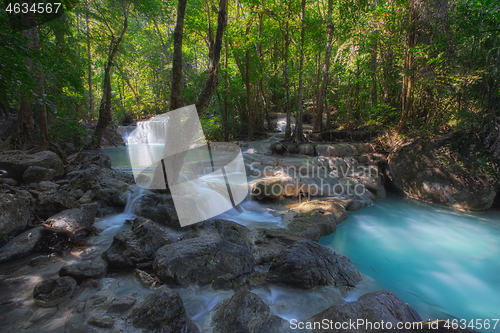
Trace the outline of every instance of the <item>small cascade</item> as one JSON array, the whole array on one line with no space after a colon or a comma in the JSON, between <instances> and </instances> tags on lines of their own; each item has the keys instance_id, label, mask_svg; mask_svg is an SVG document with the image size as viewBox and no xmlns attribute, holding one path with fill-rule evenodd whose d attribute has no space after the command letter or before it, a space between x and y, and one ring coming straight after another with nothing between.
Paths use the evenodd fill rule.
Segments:
<instances>
[{"instance_id":1,"label":"small cascade","mask_svg":"<svg viewBox=\"0 0 500 333\"><path fill-rule=\"evenodd\" d=\"M274 120L275 126L274 126L277 131L281 132L285 132L286 130L287 121L286 117L281 117ZM291 129L293 130L295 127L295 122L294 118L291 118Z\"/></svg>"},{"instance_id":2,"label":"small cascade","mask_svg":"<svg viewBox=\"0 0 500 333\"><path fill-rule=\"evenodd\" d=\"M165 114L163 114L150 119L147 121L138 122L135 130L128 135L127 142L129 144L142 144L146 143L151 144L164 144L166 136L167 129L168 119Z\"/></svg>"}]
</instances>

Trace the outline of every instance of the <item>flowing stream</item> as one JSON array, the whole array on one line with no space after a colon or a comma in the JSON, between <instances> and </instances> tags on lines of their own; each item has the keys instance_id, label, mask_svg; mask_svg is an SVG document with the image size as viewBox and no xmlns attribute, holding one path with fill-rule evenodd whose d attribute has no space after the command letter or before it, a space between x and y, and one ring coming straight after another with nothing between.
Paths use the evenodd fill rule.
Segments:
<instances>
[{"instance_id":1,"label":"flowing stream","mask_svg":"<svg viewBox=\"0 0 500 333\"><path fill-rule=\"evenodd\" d=\"M404 301L414 307L424 320L447 319L466 319L468 324L471 319L500 319L500 212L465 213L389 194L388 199L377 201L372 206L350 214L348 219L339 226L335 234L322 238L320 243L329 247L349 257L360 272L375 279L381 287L393 291ZM500 332L500 322L493 331Z\"/></svg>"}]
</instances>

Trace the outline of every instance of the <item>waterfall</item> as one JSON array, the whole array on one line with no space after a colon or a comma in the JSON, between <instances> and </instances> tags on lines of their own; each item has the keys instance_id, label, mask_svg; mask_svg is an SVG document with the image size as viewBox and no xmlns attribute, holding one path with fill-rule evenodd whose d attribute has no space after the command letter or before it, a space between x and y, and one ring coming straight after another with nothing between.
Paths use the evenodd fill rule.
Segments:
<instances>
[{"instance_id":1,"label":"waterfall","mask_svg":"<svg viewBox=\"0 0 500 333\"><path fill-rule=\"evenodd\" d=\"M146 121L138 122L135 130L131 132L127 139L127 144L164 144L165 142L167 128L168 122L168 118L165 114L161 114L163 115L156 116Z\"/></svg>"},{"instance_id":2,"label":"waterfall","mask_svg":"<svg viewBox=\"0 0 500 333\"><path fill-rule=\"evenodd\" d=\"M138 199L144 195L144 189L139 187L139 191L138 192L130 191L128 195L127 201L123 214L128 215L133 215L134 213L134 207L133 209L134 204Z\"/></svg>"}]
</instances>

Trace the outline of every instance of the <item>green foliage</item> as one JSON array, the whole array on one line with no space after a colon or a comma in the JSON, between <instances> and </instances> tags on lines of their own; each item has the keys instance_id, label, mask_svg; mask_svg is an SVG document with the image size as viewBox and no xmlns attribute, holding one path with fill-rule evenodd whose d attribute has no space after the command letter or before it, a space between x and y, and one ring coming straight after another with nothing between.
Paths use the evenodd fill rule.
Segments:
<instances>
[{"instance_id":1,"label":"green foliage","mask_svg":"<svg viewBox=\"0 0 500 333\"><path fill-rule=\"evenodd\" d=\"M87 132L77 119L68 117L56 117L49 125L49 132L53 140L58 144L62 146L66 143L74 143L75 147L82 147L84 138L87 136Z\"/></svg>"}]
</instances>

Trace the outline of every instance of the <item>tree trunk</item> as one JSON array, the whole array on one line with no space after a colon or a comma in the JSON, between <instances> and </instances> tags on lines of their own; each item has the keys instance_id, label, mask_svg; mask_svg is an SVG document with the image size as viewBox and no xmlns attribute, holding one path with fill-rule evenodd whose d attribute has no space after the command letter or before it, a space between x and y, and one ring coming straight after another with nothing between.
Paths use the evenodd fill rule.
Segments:
<instances>
[{"instance_id":1,"label":"tree trunk","mask_svg":"<svg viewBox=\"0 0 500 333\"><path fill-rule=\"evenodd\" d=\"M174 110L184 106L184 102L182 92L183 85L182 78L183 67L182 54L183 30L187 0L179 0L178 2L176 24L174 30L174 48L172 64L172 82L171 87L170 110Z\"/></svg>"},{"instance_id":2,"label":"tree trunk","mask_svg":"<svg viewBox=\"0 0 500 333\"><path fill-rule=\"evenodd\" d=\"M332 49L332 45L334 30L332 19L332 14L333 0L328 0L328 5L327 26L326 24L327 32L327 40L325 54L325 59L322 70L322 80L320 89L318 93L316 115L313 130L316 131L321 131L323 128L323 124L322 122L324 109L326 102L326 94L328 79L330 63L330 58Z\"/></svg>"},{"instance_id":3,"label":"tree trunk","mask_svg":"<svg viewBox=\"0 0 500 333\"><path fill-rule=\"evenodd\" d=\"M289 46L290 42L290 38L289 23L286 19L285 47L284 58L284 67L283 72L285 84L286 96L286 112L287 114L286 119L287 119L285 131L285 139L290 138L292 134L291 131L291 108L290 87L288 71ZM288 17L290 16L291 8L291 4L289 1L288 6Z\"/></svg>"},{"instance_id":4,"label":"tree trunk","mask_svg":"<svg viewBox=\"0 0 500 333\"><path fill-rule=\"evenodd\" d=\"M104 77L103 94L99 110L99 118L92 139L92 148L100 149L103 135L106 128L112 120L111 107L111 68L113 65L113 60L118 50L118 48L122 40L128 26L128 8L124 10L124 17L125 15L122 32L116 40L113 34L108 53L108 60L105 69Z\"/></svg>"},{"instance_id":5,"label":"tree trunk","mask_svg":"<svg viewBox=\"0 0 500 333\"><path fill-rule=\"evenodd\" d=\"M300 54L299 67L299 79L297 97L297 116L295 128L295 134L296 140L299 144L304 141L303 134L302 120L303 108L303 75L304 57L304 53L305 29L305 0L301 0L301 20L302 24L301 31Z\"/></svg>"},{"instance_id":6,"label":"tree trunk","mask_svg":"<svg viewBox=\"0 0 500 333\"><path fill-rule=\"evenodd\" d=\"M254 126L254 112L252 106L251 96L250 77L250 50L248 46L245 53L245 82L247 102L248 122L248 139L250 142L253 138ZM247 37L250 34L251 22L249 22L247 26L246 33Z\"/></svg>"},{"instance_id":7,"label":"tree trunk","mask_svg":"<svg viewBox=\"0 0 500 333\"><path fill-rule=\"evenodd\" d=\"M87 47L88 69L88 75L89 97L89 105L88 120L89 124L92 121L94 112L93 86L92 85L92 60L90 46L91 45L90 38L89 17L88 13L86 14L87 36Z\"/></svg>"},{"instance_id":8,"label":"tree trunk","mask_svg":"<svg viewBox=\"0 0 500 333\"><path fill-rule=\"evenodd\" d=\"M376 77L377 73L377 57L378 45L377 47L378 41L378 31L376 31L375 30L373 38L372 36L371 55L370 66L371 72L370 70L371 82L371 88L370 92L371 106L372 108L376 107L377 103L377 81Z\"/></svg>"},{"instance_id":9,"label":"tree trunk","mask_svg":"<svg viewBox=\"0 0 500 333\"><path fill-rule=\"evenodd\" d=\"M416 0L411 0L408 16L409 16L406 38L406 46L407 48L404 63L404 73L402 90L401 94L402 102L402 115L396 130L398 133L406 129L406 122L411 119L410 115L412 102L412 89L414 76L413 72L414 70L413 47L415 46L417 34L416 27L418 18L418 14L416 4Z\"/></svg>"},{"instance_id":10,"label":"tree trunk","mask_svg":"<svg viewBox=\"0 0 500 333\"><path fill-rule=\"evenodd\" d=\"M224 75L224 103L222 117L223 125L224 141L228 142L229 140L228 127L227 121L228 109L228 102L227 104L228 98L228 59L227 55L228 45L227 40L225 40L225 47L224 68L225 68Z\"/></svg>"},{"instance_id":11,"label":"tree trunk","mask_svg":"<svg viewBox=\"0 0 500 333\"><path fill-rule=\"evenodd\" d=\"M210 103L212 97L217 89L219 78L218 79L220 57L223 41L223 33L227 23L226 19L227 13L227 0L221 0L219 5L218 22L217 30L214 44L210 53L208 75L203 89L198 98L196 105L198 114L202 115Z\"/></svg>"}]
</instances>

